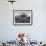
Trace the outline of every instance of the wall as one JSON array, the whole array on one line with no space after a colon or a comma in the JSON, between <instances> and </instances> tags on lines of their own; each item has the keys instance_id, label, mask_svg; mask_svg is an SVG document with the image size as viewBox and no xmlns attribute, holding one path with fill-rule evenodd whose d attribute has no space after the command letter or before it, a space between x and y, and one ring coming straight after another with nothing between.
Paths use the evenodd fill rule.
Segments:
<instances>
[{"instance_id":1,"label":"wall","mask_svg":"<svg viewBox=\"0 0 46 46\"><path fill-rule=\"evenodd\" d=\"M13 6L10 2L7 2L7 0L0 0L0 40L12 40L10 39L14 40L17 36L18 32L23 32L30 33L31 34L31 38L34 40L41 41L39 40L44 40L42 41L46 40L46 1L44 0L17 0L16 3L15 2ZM20 9L27 10L33 10L33 25L31 26L14 26L13 23L13 10L22 10Z\"/></svg>"}]
</instances>

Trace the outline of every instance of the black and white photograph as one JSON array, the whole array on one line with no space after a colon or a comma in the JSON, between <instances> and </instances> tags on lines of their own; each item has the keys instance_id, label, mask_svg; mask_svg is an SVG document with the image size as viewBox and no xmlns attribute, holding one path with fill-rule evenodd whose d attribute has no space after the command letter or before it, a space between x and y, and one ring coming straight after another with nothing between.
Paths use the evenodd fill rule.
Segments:
<instances>
[{"instance_id":1,"label":"black and white photograph","mask_svg":"<svg viewBox=\"0 0 46 46\"><path fill-rule=\"evenodd\" d=\"M18 24L22 25L25 24L23 25L28 24L32 24L32 10L13 10L13 23L14 25Z\"/></svg>"}]
</instances>

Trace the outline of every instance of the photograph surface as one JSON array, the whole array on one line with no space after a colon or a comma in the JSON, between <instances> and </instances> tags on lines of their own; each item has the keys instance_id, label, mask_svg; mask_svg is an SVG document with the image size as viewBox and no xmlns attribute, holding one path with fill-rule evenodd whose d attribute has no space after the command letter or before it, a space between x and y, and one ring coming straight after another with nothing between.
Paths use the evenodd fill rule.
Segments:
<instances>
[{"instance_id":1,"label":"photograph surface","mask_svg":"<svg viewBox=\"0 0 46 46\"><path fill-rule=\"evenodd\" d=\"M13 13L13 24L21 24L19 25L28 24L32 24L32 10L14 10Z\"/></svg>"}]
</instances>

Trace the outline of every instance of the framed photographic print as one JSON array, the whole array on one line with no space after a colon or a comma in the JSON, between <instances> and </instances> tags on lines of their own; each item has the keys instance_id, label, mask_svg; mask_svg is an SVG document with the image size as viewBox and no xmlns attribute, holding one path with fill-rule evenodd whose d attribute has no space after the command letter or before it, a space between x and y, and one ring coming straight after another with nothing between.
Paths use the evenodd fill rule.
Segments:
<instances>
[{"instance_id":1,"label":"framed photographic print","mask_svg":"<svg viewBox=\"0 0 46 46\"><path fill-rule=\"evenodd\" d=\"M32 10L13 10L13 24L16 25L32 25Z\"/></svg>"}]
</instances>

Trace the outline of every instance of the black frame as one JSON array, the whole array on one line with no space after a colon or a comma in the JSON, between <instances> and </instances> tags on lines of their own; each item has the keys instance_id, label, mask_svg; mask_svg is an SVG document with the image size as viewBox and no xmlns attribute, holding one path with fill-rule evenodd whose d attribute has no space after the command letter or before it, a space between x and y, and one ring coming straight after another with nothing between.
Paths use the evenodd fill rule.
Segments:
<instances>
[{"instance_id":1,"label":"black frame","mask_svg":"<svg viewBox=\"0 0 46 46\"><path fill-rule=\"evenodd\" d=\"M16 25L19 26L21 25L26 26L24 25L28 26L26 25L32 25L33 23L33 11L31 10L13 10L13 25ZM31 24L14 24L14 11L31 11Z\"/></svg>"}]
</instances>

